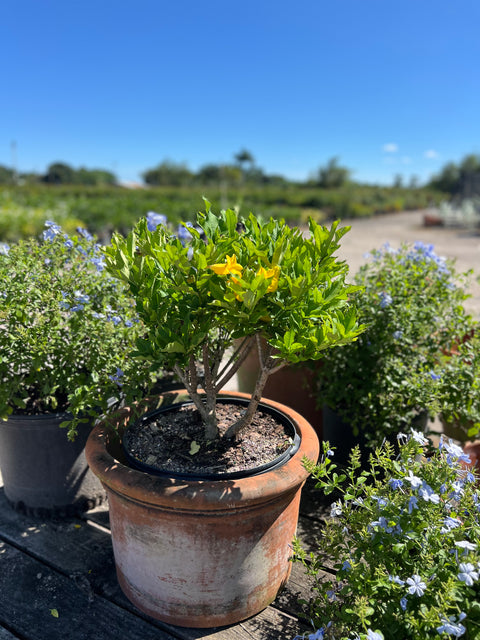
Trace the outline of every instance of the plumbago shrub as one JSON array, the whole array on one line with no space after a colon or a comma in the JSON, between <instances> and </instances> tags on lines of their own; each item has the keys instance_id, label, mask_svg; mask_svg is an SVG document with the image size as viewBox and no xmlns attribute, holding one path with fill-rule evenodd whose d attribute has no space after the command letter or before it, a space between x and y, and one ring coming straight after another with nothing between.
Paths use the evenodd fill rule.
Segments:
<instances>
[{"instance_id":1,"label":"plumbago shrub","mask_svg":"<svg viewBox=\"0 0 480 640\"><path fill-rule=\"evenodd\" d=\"M195 224L173 233L161 218L140 220L128 237L114 235L111 246L105 248L107 270L127 284L136 302L137 311L147 330L147 336L138 338L136 354L142 359L173 370L183 382L203 421L206 440L213 440L219 436L215 407L218 393L237 370L251 348L255 346L259 351L260 370L249 406L239 419L226 430L224 437L232 438L252 420L268 376L288 363L319 358L325 349L349 343L364 329L357 321L355 309L347 299L356 288L345 283L348 266L334 256L340 240L348 228L339 229L336 222L328 229L310 220L310 237L304 237L298 228L291 228L282 220L260 221L252 214L243 219L231 208L214 214L208 202L205 213L199 213ZM223 358L238 339L240 346Z\"/></svg>"},{"instance_id":2,"label":"plumbago shrub","mask_svg":"<svg viewBox=\"0 0 480 640\"><path fill-rule=\"evenodd\" d=\"M306 461L306 466L317 481L316 487L335 497L330 516L321 532L317 550L308 555L295 540L295 559L304 563L314 582L310 614L316 630L312 637L340 640L359 638L397 640L461 637L471 640L480 638L480 491L474 475L465 465L469 460L460 447L449 440L441 439L438 448L433 449L421 433L413 430L410 436L399 435L399 455L388 441L370 455L369 470L360 470L358 447L351 452L349 469L338 475L328 443L318 464ZM324 573L326 565L336 573Z\"/></svg>"},{"instance_id":3,"label":"plumbago shrub","mask_svg":"<svg viewBox=\"0 0 480 640\"><path fill-rule=\"evenodd\" d=\"M323 358L323 366L319 371L317 394L321 402L335 411L357 436L360 431L372 446L381 443L384 437L394 435L409 426L421 413L436 416L442 403L440 379L452 348L472 329L473 321L462 305L468 296L465 289L471 272L458 273L453 262L437 255L432 245L417 242L412 245L404 244L395 250L388 245L371 252L370 259L355 276L354 282L361 287L352 296L360 321L367 325L367 330L353 343L333 352L326 352ZM459 361L450 361L454 366Z\"/></svg>"},{"instance_id":4,"label":"plumbago shrub","mask_svg":"<svg viewBox=\"0 0 480 640\"><path fill-rule=\"evenodd\" d=\"M142 363L132 361L128 356L137 338L143 335L143 327L137 316L133 303L116 280L110 277L104 269L104 258L94 238L84 229L78 229L78 235L67 236L55 222L48 221L41 240L31 239L10 245L0 245L0 417L6 419L11 413L32 415L53 412L68 412L71 417L68 436L75 437L78 422L121 403L127 396L133 399L143 395L158 375Z\"/></svg>"}]
</instances>

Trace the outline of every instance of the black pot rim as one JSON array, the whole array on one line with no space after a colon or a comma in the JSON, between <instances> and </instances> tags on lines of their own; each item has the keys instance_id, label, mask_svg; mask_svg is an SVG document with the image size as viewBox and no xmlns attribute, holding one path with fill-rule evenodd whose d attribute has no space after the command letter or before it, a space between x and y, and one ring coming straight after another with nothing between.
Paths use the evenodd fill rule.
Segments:
<instances>
[{"instance_id":1,"label":"black pot rim","mask_svg":"<svg viewBox=\"0 0 480 640\"><path fill-rule=\"evenodd\" d=\"M221 473L201 473L175 472L161 469L145 463L137 459L129 452L125 443L126 437L129 430L129 426L125 429L122 439L122 448L129 467L157 476L189 480L229 480L259 475L277 468L283 465L294 456L300 447L301 437L295 423L284 413L273 407L260 402L258 408L271 415L289 430L293 441L287 450L269 462L250 469L238 471ZM130 426L151 422L157 415L173 411L182 407L194 405L193 401L185 401L161 407L147 413ZM233 396L223 395L216 401L223 404L230 404L247 405L250 400Z\"/></svg>"}]
</instances>

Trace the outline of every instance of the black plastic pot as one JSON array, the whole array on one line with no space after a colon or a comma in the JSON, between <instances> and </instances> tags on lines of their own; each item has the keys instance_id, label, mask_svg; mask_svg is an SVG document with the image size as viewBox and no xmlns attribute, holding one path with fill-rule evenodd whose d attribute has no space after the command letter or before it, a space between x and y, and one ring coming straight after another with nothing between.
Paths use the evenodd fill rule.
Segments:
<instances>
[{"instance_id":1,"label":"black plastic pot","mask_svg":"<svg viewBox=\"0 0 480 640\"><path fill-rule=\"evenodd\" d=\"M85 458L84 447L92 426L88 424L79 424L78 435L74 442L68 441L66 429L60 428L59 424L67 419L66 414L49 414L37 416L11 416L5 421L0 421L0 465L6 498L14 509L37 517L65 517L86 511L102 503L105 498L103 487L94 474L90 471Z\"/></svg>"},{"instance_id":2,"label":"black plastic pot","mask_svg":"<svg viewBox=\"0 0 480 640\"><path fill-rule=\"evenodd\" d=\"M166 477L182 478L190 480L215 480L244 478L264 473L285 464L298 450L300 445L300 436L295 427L294 423L283 413L270 406L260 403L258 409L273 416L277 421L285 427L288 434L292 440L291 446L272 461L249 470L220 473L186 473L165 471L157 467L146 464L131 454L129 445L130 431L128 426L123 434L122 445L124 454L129 465L134 468L157 476ZM146 414L139 420L140 424L145 426L154 420L159 415L177 410L183 406L193 406L193 401L177 403L157 409ZM245 399L231 396L224 396L217 402L240 405L246 407L249 401ZM132 427L138 425L138 421Z\"/></svg>"}]
</instances>

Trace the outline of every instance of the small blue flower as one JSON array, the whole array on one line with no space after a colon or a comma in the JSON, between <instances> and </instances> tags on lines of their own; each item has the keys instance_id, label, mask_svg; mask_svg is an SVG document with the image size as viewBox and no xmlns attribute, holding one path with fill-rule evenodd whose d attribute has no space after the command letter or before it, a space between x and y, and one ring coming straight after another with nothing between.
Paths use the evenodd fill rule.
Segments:
<instances>
[{"instance_id":1,"label":"small blue flower","mask_svg":"<svg viewBox=\"0 0 480 640\"><path fill-rule=\"evenodd\" d=\"M468 586L472 586L476 580L478 580L479 576L478 569L477 571L472 563L459 563L459 570L458 579L464 582Z\"/></svg>"},{"instance_id":2,"label":"small blue flower","mask_svg":"<svg viewBox=\"0 0 480 640\"><path fill-rule=\"evenodd\" d=\"M77 232L86 239L90 241L93 240L93 236L84 228L80 227L77 227Z\"/></svg>"},{"instance_id":3,"label":"small blue flower","mask_svg":"<svg viewBox=\"0 0 480 640\"><path fill-rule=\"evenodd\" d=\"M407 591L412 595L419 597L423 596L426 588L426 585L418 574L414 574L411 578L407 578L406 582L409 586Z\"/></svg>"},{"instance_id":4,"label":"small blue flower","mask_svg":"<svg viewBox=\"0 0 480 640\"><path fill-rule=\"evenodd\" d=\"M0 245L0 255L8 255L9 251L10 251L10 247L8 244L1 242Z\"/></svg>"},{"instance_id":5,"label":"small blue flower","mask_svg":"<svg viewBox=\"0 0 480 640\"><path fill-rule=\"evenodd\" d=\"M414 509L418 509L418 500L416 496L410 496L408 503L408 513L411 514L413 510Z\"/></svg>"},{"instance_id":6,"label":"small blue flower","mask_svg":"<svg viewBox=\"0 0 480 640\"><path fill-rule=\"evenodd\" d=\"M383 292L382 292L378 295L380 295L380 306L382 309L392 304L393 300L392 296L390 294Z\"/></svg>"},{"instance_id":7,"label":"small blue flower","mask_svg":"<svg viewBox=\"0 0 480 640\"><path fill-rule=\"evenodd\" d=\"M432 371L430 371L429 374L432 380L436 381L441 379L441 375L436 373Z\"/></svg>"},{"instance_id":8,"label":"small blue flower","mask_svg":"<svg viewBox=\"0 0 480 640\"><path fill-rule=\"evenodd\" d=\"M330 509L330 515L333 517L338 517L343 514L342 513L342 506L340 502L333 502Z\"/></svg>"},{"instance_id":9,"label":"small blue flower","mask_svg":"<svg viewBox=\"0 0 480 640\"><path fill-rule=\"evenodd\" d=\"M123 387L123 382L122 384L121 380L124 375L124 373L121 369L117 367L115 375L111 375L110 374L109 379L116 383L119 387Z\"/></svg>"},{"instance_id":10,"label":"small blue flower","mask_svg":"<svg viewBox=\"0 0 480 640\"><path fill-rule=\"evenodd\" d=\"M457 638L461 637L465 633L466 629L460 622L467 616L463 612L459 614L458 619L453 615L448 618L443 617L443 624L435 629L439 634L446 633L449 635L455 636Z\"/></svg>"},{"instance_id":11,"label":"small blue flower","mask_svg":"<svg viewBox=\"0 0 480 640\"><path fill-rule=\"evenodd\" d=\"M155 231L158 225L164 225L167 223L167 219L165 215L161 214L151 211L147 212L147 227L149 231Z\"/></svg>"},{"instance_id":12,"label":"small blue flower","mask_svg":"<svg viewBox=\"0 0 480 640\"><path fill-rule=\"evenodd\" d=\"M398 478L391 478L389 481L389 485L390 485L392 489L397 490L404 486L402 485L404 484L402 479Z\"/></svg>"},{"instance_id":13,"label":"small blue flower","mask_svg":"<svg viewBox=\"0 0 480 640\"><path fill-rule=\"evenodd\" d=\"M434 504L440 504L440 496L434 492L432 488L424 481L418 491L419 496L426 502L431 502Z\"/></svg>"},{"instance_id":14,"label":"small blue flower","mask_svg":"<svg viewBox=\"0 0 480 640\"><path fill-rule=\"evenodd\" d=\"M411 431L411 438L416 442L422 445L424 445L428 444L428 441L425 437L421 432L417 431L412 428Z\"/></svg>"},{"instance_id":15,"label":"small blue flower","mask_svg":"<svg viewBox=\"0 0 480 640\"><path fill-rule=\"evenodd\" d=\"M406 597L402 597L400 601L400 607L401 607L403 611L405 611L407 607L407 602L408 602Z\"/></svg>"},{"instance_id":16,"label":"small blue flower","mask_svg":"<svg viewBox=\"0 0 480 640\"><path fill-rule=\"evenodd\" d=\"M394 339L397 340L401 339L403 335L403 331L401 330L397 330L392 333Z\"/></svg>"},{"instance_id":17,"label":"small blue flower","mask_svg":"<svg viewBox=\"0 0 480 640\"><path fill-rule=\"evenodd\" d=\"M43 236L44 240L52 242L56 236L61 233L61 227L52 221L48 220L44 223L47 229L43 231Z\"/></svg>"},{"instance_id":18,"label":"small blue flower","mask_svg":"<svg viewBox=\"0 0 480 640\"><path fill-rule=\"evenodd\" d=\"M405 582L398 577L400 576L391 576L390 574L389 579L390 581L400 586L404 586Z\"/></svg>"},{"instance_id":19,"label":"small blue flower","mask_svg":"<svg viewBox=\"0 0 480 640\"><path fill-rule=\"evenodd\" d=\"M443 520L444 526L441 528L440 532L443 534L447 533L456 528L460 526L461 526L462 522L457 518L456 518L448 516Z\"/></svg>"}]
</instances>

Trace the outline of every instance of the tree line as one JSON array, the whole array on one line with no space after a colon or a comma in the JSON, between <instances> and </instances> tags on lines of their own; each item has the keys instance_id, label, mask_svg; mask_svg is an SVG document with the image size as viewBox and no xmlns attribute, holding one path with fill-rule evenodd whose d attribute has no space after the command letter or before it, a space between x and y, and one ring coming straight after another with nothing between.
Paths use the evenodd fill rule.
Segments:
<instances>
[{"instance_id":1,"label":"tree line","mask_svg":"<svg viewBox=\"0 0 480 640\"><path fill-rule=\"evenodd\" d=\"M266 174L255 162L254 156L245 148L235 154L231 163L221 164L206 164L196 172L192 172L186 164L165 160L155 167L145 170L141 176L146 185L176 187L203 185L227 185L240 186L245 184L254 185L289 186L293 182L280 175ZM114 173L103 169L74 168L64 162L55 162L49 165L45 174L17 174L14 169L0 165L0 184L24 184L41 183L53 185L74 185L99 186L118 185L118 180ZM470 197L480 194L480 155L469 154L459 163L449 162L429 182L426 187L456 197ZM352 170L340 164L338 157L333 157L309 177L303 184L308 187L318 187L324 189L338 189L352 183ZM417 182L413 177L408 188L413 189L419 188ZM393 186L399 187L403 186L398 175L394 180Z\"/></svg>"}]
</instances>

